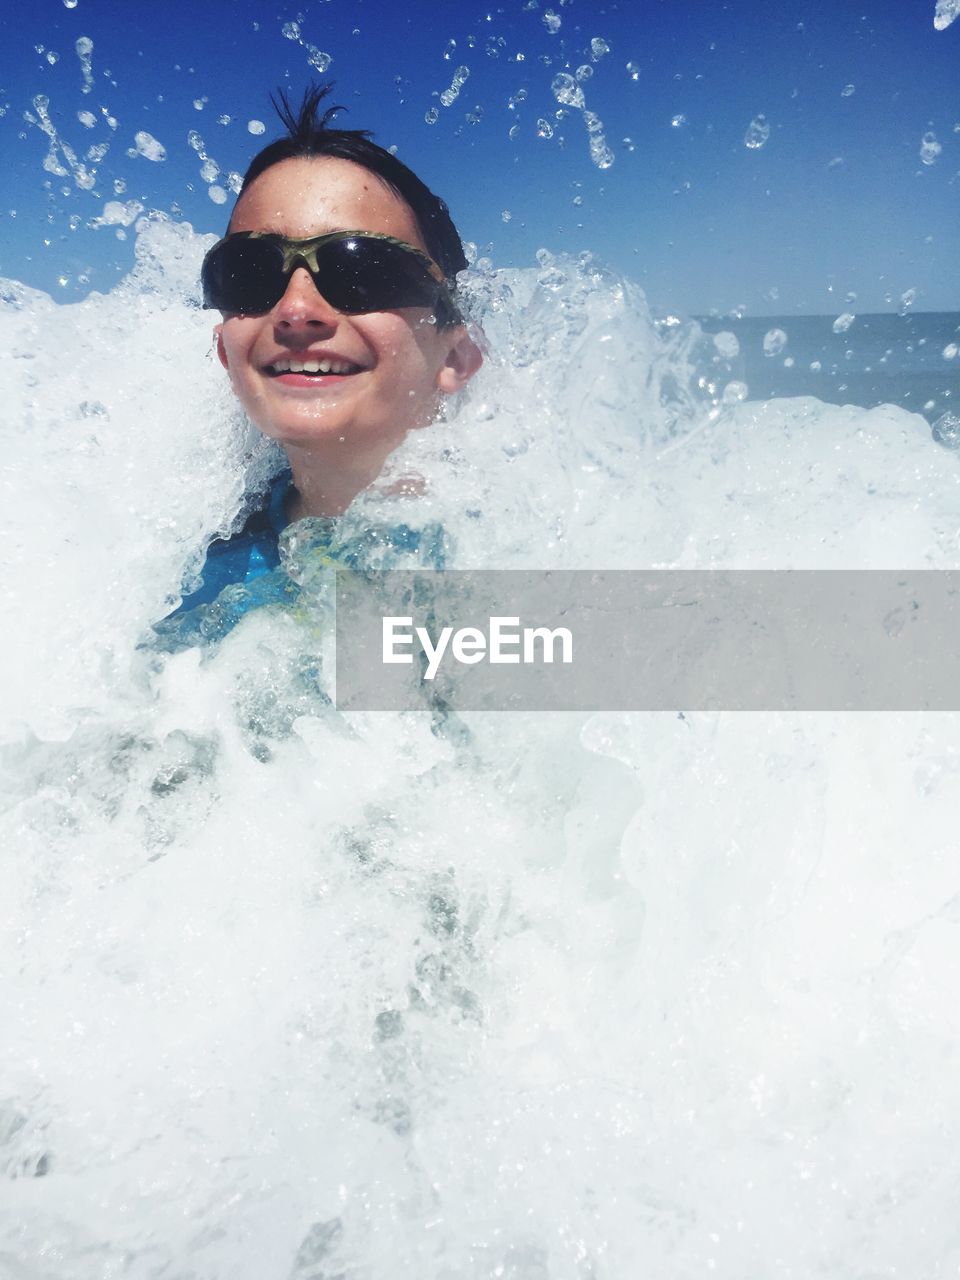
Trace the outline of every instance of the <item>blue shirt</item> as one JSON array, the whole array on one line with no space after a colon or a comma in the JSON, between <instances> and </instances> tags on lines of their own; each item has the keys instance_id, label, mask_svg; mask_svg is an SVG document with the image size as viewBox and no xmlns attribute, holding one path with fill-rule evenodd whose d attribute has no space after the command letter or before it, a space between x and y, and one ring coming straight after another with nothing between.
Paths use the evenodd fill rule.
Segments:
<instances>
[{"instance_id":1,"label":"blue shirt","mask_svg":"<svg viewBox=\"0 0 960 1280\"><path fill-rule=\"evenodd\" d=\"M249 515L242 529L230 538L213 540L207 550L200 586L184 597L178 608L154 626L155 647L168 652L215 643L232 630L246 613L269 604L294 605L301 593L301 586L285 572L280 555L280 537L290 525L285 508L292 485L292 473L287 467L273 478L268 491ZM337 518L311 518L309 550L320 555L323 563L355 569L390 569L403 560L407 567L443 569L446 559L446 538L441 525L433 524L417 530L405 525L371 526L356 535L344 537ZM415 566L410 566L410 554L416 557Z\"/></svg>"}]
</instances>

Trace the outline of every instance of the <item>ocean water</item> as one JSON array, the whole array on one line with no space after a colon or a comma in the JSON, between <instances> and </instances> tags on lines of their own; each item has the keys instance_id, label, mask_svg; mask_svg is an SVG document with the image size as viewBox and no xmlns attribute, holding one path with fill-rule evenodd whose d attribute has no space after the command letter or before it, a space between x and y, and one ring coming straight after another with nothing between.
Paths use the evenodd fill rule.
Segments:
<instances>
[{"instance_id":1,"label":"ocean water","mask_svg":"<svg viewBox=\"0 0 960 1280\"><path fill-rule=\"evenodd\" d=\"M21 1280L377 1280L401 1276L527 1280L949 1276L960 1266L955 1207L960 1145L956 818L960 784L960 723L954 714L464 714L455 729L419 714L340 714L330 700L329 631L322 613L253 612L219 647L164 655L142 643L213 535L235 523L245 494L277 464L231 403L194 290L205 238L154 217L140 224L135 272L111 293L68 306L6 281L0 305L4 374L5 698L2 717L3 865L0 1273ZM425 476L426 494L412 502L369 493L348 518L444 523L459 567L958 568L958 459L902 395L867 408L757 383L758 359L742 327L736 356L693 322L654 323L641 292L592 263L542 254L537 269L507 272L475 262L468 287L490 353L482 375L442 422L412 436L396 464ZM792 319L775 377L804 327ZM952 364L931 362L930 384L945 387Z\"/></svg>"},{"instance_id":2,"label":"ocean water","mask_svg":"<svg viewBox=\"0 0 960 1280\"><path fill-rule=\"evenodd\" d=\"M858 405L869 408L892 403L921 414L934 425L946 414L956 418L960 413L960 312L910 312L856 315L849 310L830 316L750 316L702 319L706 358L728 377L743 381L750 399L813 396L829 403Z\"/></svg>"}]
</instances>

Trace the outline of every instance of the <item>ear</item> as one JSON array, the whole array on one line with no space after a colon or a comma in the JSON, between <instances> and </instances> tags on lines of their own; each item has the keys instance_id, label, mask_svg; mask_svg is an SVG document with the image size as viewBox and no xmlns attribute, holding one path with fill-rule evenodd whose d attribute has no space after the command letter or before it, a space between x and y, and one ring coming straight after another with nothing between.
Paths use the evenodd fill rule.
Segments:
<instances>
[{"instance_id":1,"label":"ear","mask_svg":"<svg viewBox=\"0 0 960 1280\"><path fill-rule=\"evenodd\" d=\"M222 323L214 326L214 332L216 339L216 347L218 358L225 369L228 369L228 360L224 344L222 331L223 327Z\"/></svg>"},{"instance_id":2,"label":"ear","mask_svg":"<svg viewBox=\"0 0 960 1280\"><path fill-rule=\"evenodd\" d=\"M464 326L460 325L450 332L449 345L444 362L437 375L436 386L443 394L452 394L462 389L482 365L483 359L481 351Z\"/></svg>"}]
</instances>

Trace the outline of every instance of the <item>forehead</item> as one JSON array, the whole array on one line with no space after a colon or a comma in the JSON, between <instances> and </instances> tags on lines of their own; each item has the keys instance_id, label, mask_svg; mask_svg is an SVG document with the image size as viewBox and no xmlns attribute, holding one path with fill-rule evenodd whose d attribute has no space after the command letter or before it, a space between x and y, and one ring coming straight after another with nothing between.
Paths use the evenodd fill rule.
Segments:
<instances>
[{"instance_id":1,"label":"forehead","mask_svg":"<svg viewBox=\"0 0 960 1280\"><path fill-rule=\"evenodd\" d=\"M294 238L305 238L343 229L381 232L426 249L411 208L374 173L351 161L333 157L285 159L264 171L240 197L230 221L229 231L268 231Z\"/></svg>"}]
</instances>

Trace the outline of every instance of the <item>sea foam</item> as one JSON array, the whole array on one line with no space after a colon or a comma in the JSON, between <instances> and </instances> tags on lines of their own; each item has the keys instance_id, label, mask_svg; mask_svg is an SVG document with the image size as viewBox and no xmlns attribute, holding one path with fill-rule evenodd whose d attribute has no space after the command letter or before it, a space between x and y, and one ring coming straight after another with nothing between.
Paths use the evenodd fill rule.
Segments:
<instances>
[{"instance_id":1,"label":"sea foam","mask_svg":"<svg viewBox=\"0 0 960 1280\"><path fill-rule=\"evenodd\" d=\"M376 1278L389 1276L550 1278L948 1274L960 1264L953 1226L958 1159L957 878L953 848L960 765L960 727L954 714L465 714L454 732L419 715L338 714L321 663L330 641L283 611L251 613L219 647L162 655L149 646L150 625L173 607L210 537L236 526L246 488L261 486L278 460L234 408L194 291L204 238L151 217L140 221L135 272L113 292L67 307L8 281L0 321L7 361L4 530L9 692L3 716L4 890L0 1167L8 1179L0 1253L18 1277ZM407 523L442 521L463 567L956 568L957 457L933 443L925 420L890 405L868 411L800 399L741 404L712 384L696 326L654 327L640 292L592 263L543 255L537 269L508 272L478 265L467 284L489 359L469 394L432 428L412 434L392 469L423 475L427 492L401 507ZM396 516L400 499L368 493L347 521Z\"/></svg>"}]
</instances>

